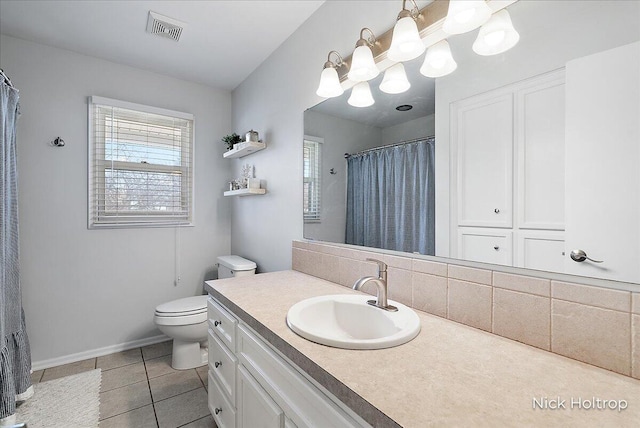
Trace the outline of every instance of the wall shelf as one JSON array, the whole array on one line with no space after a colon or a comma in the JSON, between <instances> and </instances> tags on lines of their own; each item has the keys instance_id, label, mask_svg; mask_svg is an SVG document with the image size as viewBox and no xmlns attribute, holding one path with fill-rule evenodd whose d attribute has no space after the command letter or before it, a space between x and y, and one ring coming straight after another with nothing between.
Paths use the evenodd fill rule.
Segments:
<instances>
[{"instance_id":1,"label":"wall shelf","mask_svg":"<svg viewBox=\"0 0 640 428\"><path fill-rule=\"evenodd\" d=\"M266 143L260 142L242 142L234 145L234 149L228 151L223 154L223 158L240 158L264 149L266 148Z\"/></svg>"},{"instance_id":2,"label":"wall shelf","mask_svg":"<svg viewBox=\"0 0 640 428\"><path fill-rule=\"evenodd\" d=\"M245 196L262 195L266 193L266 189L259 188L246 188L244 189L234 190L230 191L226 191L224 192L224 196Z\"/></svg>"}]
</instances>

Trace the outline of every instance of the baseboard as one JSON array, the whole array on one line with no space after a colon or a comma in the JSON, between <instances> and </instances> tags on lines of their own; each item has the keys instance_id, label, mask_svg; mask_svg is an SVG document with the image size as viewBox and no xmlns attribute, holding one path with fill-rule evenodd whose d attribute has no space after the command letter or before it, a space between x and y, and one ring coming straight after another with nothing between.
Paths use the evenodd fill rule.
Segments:
<instances>
[{"instance_id":1,"label":"baseboard","mask_svg":"<svg viewBox=\"0 0 640 428\"><path fill-rule=\"evenodd\" d=\"M162 342L171 339L165 335L159 335L151 337L118 344L96 349L45 360L32 362L32 370L35 371L57 366L102 356L135 348Z\"/></svg>"}]
</instances>

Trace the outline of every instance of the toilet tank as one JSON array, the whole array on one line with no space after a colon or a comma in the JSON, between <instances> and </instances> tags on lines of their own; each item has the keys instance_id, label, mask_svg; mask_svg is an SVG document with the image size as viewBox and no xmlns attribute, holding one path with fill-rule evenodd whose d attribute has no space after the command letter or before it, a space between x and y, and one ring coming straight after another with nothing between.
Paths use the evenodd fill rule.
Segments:
<instances>
[{"instance_id":1,"label":"toilet tank","mask_svg":"<svg viewBox=\"0 0 640 428\"><path fill-rule=\"evenodd\" d=\"M254 275L256 268L256 263L254 262L235 255L230 255L226 256L221 256L217 258L218 266L218 278L221 279L235 277Z\"/></svg>"}]
</instances>

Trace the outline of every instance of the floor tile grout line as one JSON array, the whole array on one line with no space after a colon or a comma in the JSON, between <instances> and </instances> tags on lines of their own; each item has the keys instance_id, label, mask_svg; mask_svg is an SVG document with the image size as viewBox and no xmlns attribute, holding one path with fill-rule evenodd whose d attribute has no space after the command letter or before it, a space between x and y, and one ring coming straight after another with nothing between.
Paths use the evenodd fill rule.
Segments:
<instances>
[{"instance_id":1,"label":"floor tile grout line","mask_svg":"<svg viewBox=\"0 0 640 428\"><path fill-rule=\"evenodd\" d=\"M198 386L198 387L181 392L177 394L173 395L169 397L164 398L157 401L153 401L153 395L152 397L152 401L155 403L160 403L167 400L174 398L187 393L192 392L201 388L205 389L204 388L203 386Z\"/></svg>"},{"instance_id":2,"label":"floor tile grout line","mask_svg":"<svg viewBox=\"0 0 640 428\"><path fill-rule=\"evenodd\" d=\"M188 422L182 425L180 425L176 428L181 428L193 423L210 417L210 415L208 415L201 418L196 419L190 422Z\"/></svg>"},{"instance_id":3,"label":"floor tile grout line","mask_svg":"<svg viewBox=\"0 0 640 428\"><path fill-rule=\"evenodd\" d=\"M144 353L143 355L143 362L145 369L145 373L147 380L147 385L149 389L149 393L150 397L155 420L156 422L156 426L159 427L160 425L159 423L154 401L153 396L151 389L150 382L149 374L147 370L146 361L144 358ZM141 348L141 352L142 354L142 350Z\"/></svg>"},{"instance_id":4,"label":"floor tile grout line","mask_svg":"<svg viewBox=\"0 0 640 428\"><path fill-rule=\"evenodd\" d=\"M145 404L128 410L124 412L118 413L102 419L99 419L99 422L105 421L105 420L109 419L126 414L145 407L150 405L153 403L148 403L150 404Z\"/></svg>"}]
</instances>

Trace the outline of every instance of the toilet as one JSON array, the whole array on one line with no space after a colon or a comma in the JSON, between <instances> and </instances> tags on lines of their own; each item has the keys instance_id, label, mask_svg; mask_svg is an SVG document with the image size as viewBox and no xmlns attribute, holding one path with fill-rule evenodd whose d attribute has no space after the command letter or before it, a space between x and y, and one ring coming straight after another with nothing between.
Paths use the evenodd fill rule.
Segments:
<instances>
[{"instance_id":1,"label":"toilet","mask_svg":"<svg viewBox=\"0 0 640 428\"><path fill-rule=\"evenodd\" d=\"M207 364L208 355L207 344L207 294L179 299L158 305L155 310L154 323L163 333L173 339L172 361L171 366L175 369L181 370L190 369ZM256 263L235 255L217 257L219 279L252 275L255 275Z\"/></svg>"}]
</instances>

